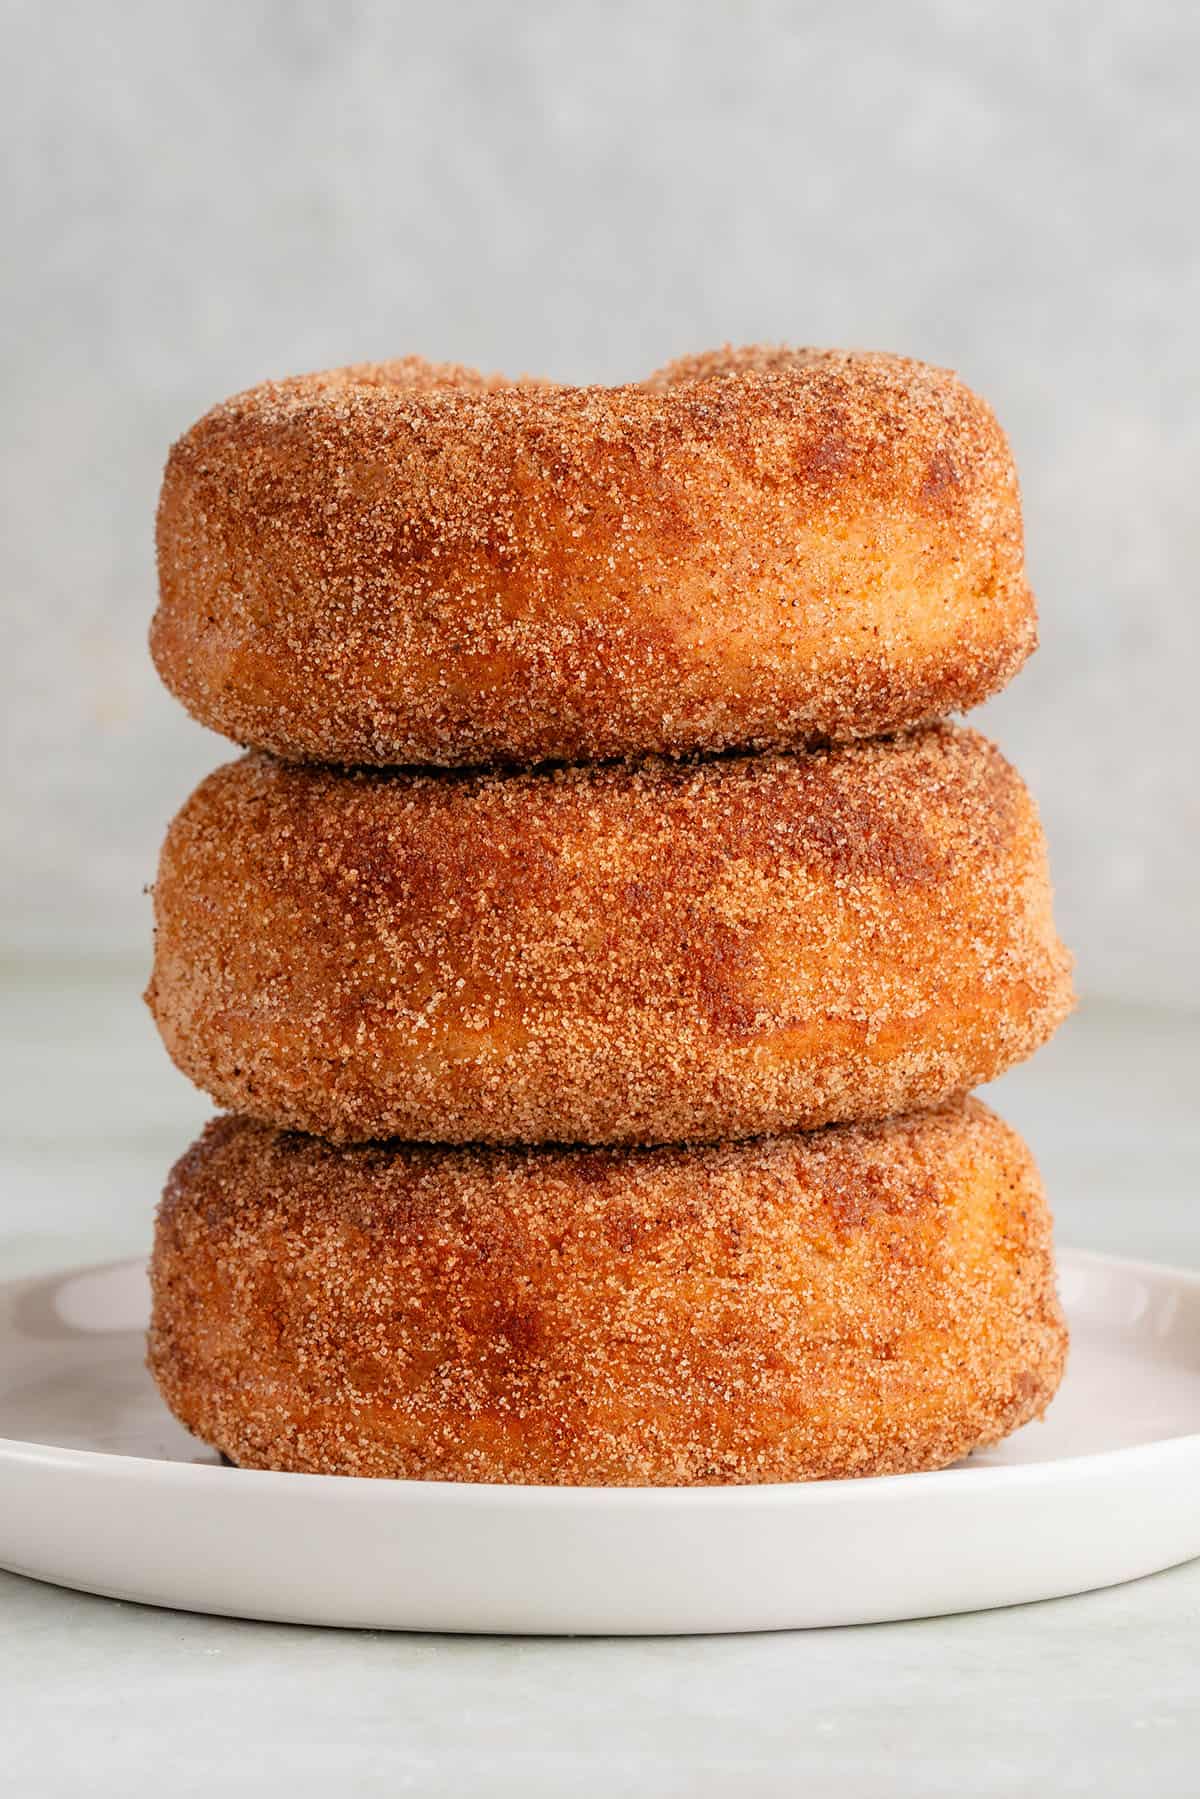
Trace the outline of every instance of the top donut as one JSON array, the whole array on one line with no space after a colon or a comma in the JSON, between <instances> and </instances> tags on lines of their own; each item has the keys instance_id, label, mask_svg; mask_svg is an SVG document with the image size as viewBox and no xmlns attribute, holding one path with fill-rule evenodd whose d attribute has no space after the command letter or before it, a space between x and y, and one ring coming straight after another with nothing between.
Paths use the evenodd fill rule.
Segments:
<instances>
[{"instance_id":1,"label":"top donut","mask_svg":"<svg viewBox=\"0 0 1200 1799\"><path fill-rule=\"evenodd\" d=\"M887 354L754 348L713 352L671 364L641 383L609 388L508 380L412 358L265 383L212 409L172 448L157 515L160 598L150 642L160 676L196 718L239 742L291 757L367 765L521 763L808 745L887 733L974 705L1005 684L1036 644L1035 606L1025 578L1019 492L1009 446L990 409L951 373Z\"/></svg>"}]
</instances>

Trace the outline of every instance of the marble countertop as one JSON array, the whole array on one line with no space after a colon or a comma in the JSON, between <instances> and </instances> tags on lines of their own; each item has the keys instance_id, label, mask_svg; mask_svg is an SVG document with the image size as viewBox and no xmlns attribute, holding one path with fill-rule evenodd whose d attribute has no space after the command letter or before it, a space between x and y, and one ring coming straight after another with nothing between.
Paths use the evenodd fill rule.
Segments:
<instances>
[{"instance_id":1,"label":"marble countertop","mask_svg":"<svg viewBox=\"0 0 1200 1799\"><path fill-rule=\"evenodd\" d=\"M4 1767L15 1795L250 1793L511 1794L725 1795L1012 1794L1038 1785L1061 1795L1194 1795L1200 1763L1200 1561L1123 1588L1009 1611L866 1628L733 1638L634 1640L503 1640L331 1632L170 1613L79 1595L0 1573L0 1705ZM161 1177L209 1109L167 1065L138 1001L139 970L60 965L5 969L1 1046L0 1273L9 1278L144 1250ZM1065 1243L1199 1266L1200 1016L1091 1005L1033 1063L998 1082L993 1098L1038 1153Z\"/></svg>"}]
</instances>

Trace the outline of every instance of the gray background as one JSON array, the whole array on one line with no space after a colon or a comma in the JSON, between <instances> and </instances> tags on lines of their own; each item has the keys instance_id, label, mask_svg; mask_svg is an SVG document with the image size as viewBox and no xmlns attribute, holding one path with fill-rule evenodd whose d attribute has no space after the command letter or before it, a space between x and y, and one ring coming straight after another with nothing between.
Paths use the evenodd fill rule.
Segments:
<instances>
[{"instance_id":1,"label":"gray background","mask_svg":"<svg viewBox=\"0 0 1200 1799\"><path fill-rule=\"evenodd\" d=\"M148 881L164 823L198 776L228 753L159 692L143 647L153 590L150 529L165 447L213 400L270 374L407 351L577 379L622 379L699 345L762 339L894 348L955 366L993 401L1014 440L1024 480L1031 565L1042 606L1044 648L984 719L1038 792L1051 834L1063 927L1079 953L1083 989L1122 998L1195 1001L1200 995L1200 844L1194 738L1200 441L1197 381L1200 8L1167 0L1084 4L775 4L423 5L245 3L8 4L0 120L5 173L3 706L9 768L0 805L0 940L14 951L145 957Z\"/></svg>"},{"instance_id":2,"label":"gray background","mask_svg":"<svg viewBox=\"0 0 1200 1799\"><path fill-rule=\"evenodd\" d=\"M1200 861L1193 721L1197 640L1200 8L1190 0L838 0L816 7L730 1L389 6L249 0L0 0L3 252L0 712L8 748L0 804L0 1272L3 1278L144 1251L162 1174L211 1108L168 1064L137 996L149 941L148 881L166 818L227 747L191 724L157 686L143 646L153 595L151 520L166 445L214 400L265 375L406 351L584 379L627 378L689 347L753 338L891 347L956 366L997 405L1022 465L1045 648L984 719L1036 787L1050 828L1063 920L1092 1000L1037 1059L1000 1082L999 1108L1035 1144L1065 1241L1196 1264L1200 1015L1137 1003L1200 1000ZM828 1633L633 1643L494 1642L309 1631L188 1617L91 1599L0 1574L0 1689L15 1714L3 1750L23 1794L459 1793L721 1795L1018 1793L1194 1795L1198 1759L1194 1661L1200 1564L1108 1593L994 1614Z\"/></svg>"}]
</instances>

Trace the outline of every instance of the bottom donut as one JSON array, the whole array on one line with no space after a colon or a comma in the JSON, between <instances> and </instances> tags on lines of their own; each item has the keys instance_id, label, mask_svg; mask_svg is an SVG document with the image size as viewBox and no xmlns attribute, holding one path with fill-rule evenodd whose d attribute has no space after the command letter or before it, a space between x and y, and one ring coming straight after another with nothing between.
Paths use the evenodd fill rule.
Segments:
<instances>
[{"instance_id":1,"label":"bottom donut","mask_svg":"<svg viewBox=\"0 0 1200 1799\"><path fill-rule=\"evenodd\" d=\"M1061 1379L1068 1339L1055 1288L1050 1217L1031 1156L1019 1138L979 1101L969 1100L918 1116L731 1145L633 1150L435 1148L409 1145L340 1149L235 1116L216 1119L172 1171L160 1209L152 1265L151 1369L168 1406L191 1431L243 1467L364 1476L569 1485L675 1485L796 1481L938 1469L1042 1413Z\"/></svg>"}]
</instances>

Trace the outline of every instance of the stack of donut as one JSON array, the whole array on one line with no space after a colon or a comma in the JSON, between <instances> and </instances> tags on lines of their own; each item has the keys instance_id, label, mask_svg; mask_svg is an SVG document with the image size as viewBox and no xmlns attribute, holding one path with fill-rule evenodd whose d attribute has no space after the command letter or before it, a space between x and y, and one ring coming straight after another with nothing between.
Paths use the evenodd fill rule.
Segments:
<instances>
[{"instance_id":1,"label":"stack of donut","mask_svg":"<svg viewBox=\"0 0 1200 1799\"><path fill-rule=\"evenodd\" d=\"M150 1365L168 1404L190 1429L241 1467L460 1481L640 1485L791 1481L944 1467L1045 1410L1066 1355L1046 1205L1029 1151L970 1091L1038 1048L1070 1009L1069 959L1054 933L1043 834L1025 786L989 741L944 719L1002 687L1036 642L1012 456L991 411L950 373L887 355L751 349L702 355L617 389L505 380L414 359L268 383L216 407L170 453L158 517L160 600L151 645L161 677L195 717L248 748L202 783L169 828L155 889L156 946L148 1000L172 1058L226 1110L172 1170L156 1227Z\"/></svg>"}]
</instances>

